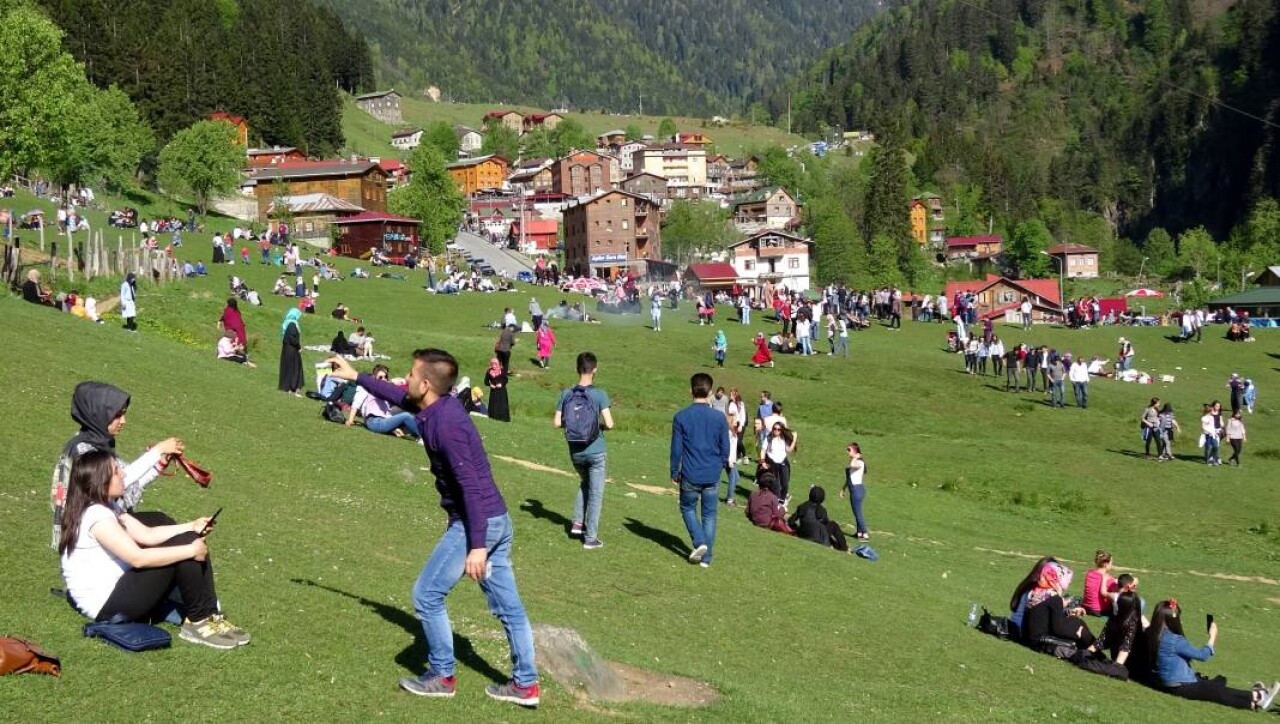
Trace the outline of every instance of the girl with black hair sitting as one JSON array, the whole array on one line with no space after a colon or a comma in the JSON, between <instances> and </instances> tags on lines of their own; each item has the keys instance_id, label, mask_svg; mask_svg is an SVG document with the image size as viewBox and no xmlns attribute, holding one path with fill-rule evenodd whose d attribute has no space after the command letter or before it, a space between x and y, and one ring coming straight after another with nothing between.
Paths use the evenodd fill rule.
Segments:
<instances>
[{"instance_id":1,"label":"girl with black hair sitting","mask_svg":"<svg viewBox=\"0 0 1280 724\"><path fill-rule=\"evenodd\" d=\"M1183 634L1181 608L1175 599L1160 602L1155 610L1148 633L1148 644L1151 659L1154 663L1156 683L1168 693L1188 699L1214 702L1241 709L1269 710L1280 692L1280 681L1268 689L1260 681L1249 690L1228 688L1226 677L1220 676L1210 679L1195 672L1190 661L1206 661L1214 655L1218 628L1216 622L1208 625L1208 643L1201 648L1192 647Z\"/></svg>"},{"instance_id":2,"label":"girl with black hair sitting","mask_svg":"<svg viewBox=\"0 0 1280 724\"><path fill-rule=\"evenodd\" d=\"M228 621L219 613L212 569L203 536L212 529L212 518L201 518L188 523L148 527L127 513L117 513L117 501L125 494L124 471L110 451L96 450L81 455L72 466L58 549L69 598L81 613L98 621L148 622L160 619L175 587L182 595L180 608L185 618L178 636L184 640L221 649L233 649L250 641L248 633Z\"/></svg>"},{"instance_id":3,"label":"girl with black hair sitting","mask_svg":"<svg viewBox=\"0 0 1280 724\"><path fill-rule=\"evenodd\" d=\"M1131 590L1120 593L1117 597L1115 607L1115 614L1111 616L1100 633L1089 652L1106 652L1113 662L1126 668L1129 678L1144 682L1150 678L1151 668L1150 657L1142 621L1141 602L1137 594Z\"/></svg>"}]
</instances>

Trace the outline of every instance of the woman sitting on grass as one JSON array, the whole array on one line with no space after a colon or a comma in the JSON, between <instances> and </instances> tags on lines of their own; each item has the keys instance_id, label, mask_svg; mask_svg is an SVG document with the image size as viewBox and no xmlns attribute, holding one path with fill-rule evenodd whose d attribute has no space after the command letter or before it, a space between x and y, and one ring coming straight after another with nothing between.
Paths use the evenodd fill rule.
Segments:
<instances>
[{"instance_id":1,"label":"woman sitting on grass","mask_svg":"<svg viewBox=\"0 0 1280 724\"><path fill-rule=\"evenodd\" d=\"M346 426L353 426L357 411L361 414L366 428L372 432L410 438L416 440L418 436L417 422L413 414L405 411L393 413L389 404L360 387L356 393L345 422ZM386 366L380 364L373 367L372 376L378 380L388 380L389 371Z\"/></svg>"},{"instance_id":2,"label":"woman sitting on grass","mask_svg":"<svg viewBox=\"0 0 1280 724\"><path fill-rule=\"evenodd\" d=\"M208 550L202 536L211 528L212 520L204 517L184 524L148 527L127 514L116 513L116 505L125 492L124 471L110 452L96 450L83 455L73 464L59 547L61 566L69 597L78 610L97 621L124 620L134 622L161 620L171 592L176 588L181 592L184 621L179 633L180 639L221 649L232 649L250 642L250 636L220 615Z\"/></svg>"},{"instance_id":3,"label":"woman sitting on grass","mask_svg":"<svg viewBox=\"0 0 1280 724\"><path fill-rule=\"evenodd\" d=\"M797 536L815 543L844 552L850 552L846 539L839 525L830 520L822 504L825 500L825 490L820 486L812 486L809 491L808 500L799 506L788 521L788 525L795 530Z\"/></svg>"},{"instance_id":4,"label":"woman sitting on grass","mask_svg":"<svg viewBox=\"0 0 1280 724\"><path fill-rule=\"evenodd\" d=\"M777 531L790 535L794 532L787 524L785 518L785 510L777 494L777 477L772 471L765 469L758 472L756 478L757 490L750 494L746 510L747 517L755 526Z\"/></svg>"},{"instance_id":5,"label":"woman sitting on grass","mask_svg":"<svg viewBox=\"0 0 1280 724\"><path fill-rule=\"evenodd\" d=\"M1090 647L1089 652L1106 652L1115 663L1125 667L1130 678L1139 681L1145 681L1149 679L1151 671L1149 648L1144 637L1145 633L1141 612L1141 601L1134 591L1126 591L1117 596L1115 613L1107 622L1094 644Z\"/></svg>"},{"instance_id":6,"label":"woman sitting on grass","mask_svg":"<svg viewBox=\"0 0 1280 724\"><path fill-rule=\"evenodd\" d=\"M1260 681L1249 690L1227 688L1227 679L1221 675L1210 679L1194 672L1190 661L1206 661L1214 655L1218 628L1216 623L1210 623L1208 629L1208 644L1199 648L1193 647L1184 636L1181 621L1181 609L1176 600L1168 600L1157 604L1148 633L1149 656L1154 663L1156 682L1163 690L1176 696L1195 700L1215 702L1236 708L1264 710L1270 709L1280 691L1280 681L1267 690Z\"/></svg>"},{"instance_id":7,"label":"woman sitting on grass","mask_svg":"<svg viewBox=\"0 0 1280 724\"><path fill-rule=\"evenodd\" d=\"M1087 648L1093 644L1095 638L1083 620L1084 611L1081 607L1067 610L1065 595L1073 576L1071 569L1059 562L1049 562L1042 567L1038 581L1028 596L1026 609L1022 623L1023 639L1036 648L1053 646L1053 638L1067 641L1081 648Z\"/></svg>"},{"instance_id":8,"label":"woman sitting on grass","mask_svg":"<svg viewBox=\"0 0 1280 724\"><path fill-rule=\"evenodd\" d=\"M236 339L236 332L226 328L217 345L217 358L245 365L249 367L256 367L256 365L248 359L244 346Z\"/></svg>"},{"instance_id":9,"label":"woman sitting on grass","mask_svg":"<svg viewBox=\"0 0 1280 724\"><path fill-rule=\"evenodd\" d=\"M1052 557L1042 557L1032 567L1029 572L1014 590L1010 601L1009 608L1011 613L1009 620L1013 627L1011 633L1017 638L1025 643L1030 640L1021 636L1021 630L1030 593L1036 587L1044 567L1050 563L1056 563L1056 559Z\"/></svg>"},{"instance_id":10,"label":"woman sitting on grass","mask_svg":"<svg viewBox=\"0 0 1280 724\"><path fill-rule=\"evenodd\" d=\"M1081 605L1087 614L1094 616L1109 616L1112 612L1117 590L1117 579L1110 574L1112 566L1112 556L1108 551L1099 549L1095 555L1095 567L1086 574L1084 582L1084 591Z\"/></svg>"}]
</instances>

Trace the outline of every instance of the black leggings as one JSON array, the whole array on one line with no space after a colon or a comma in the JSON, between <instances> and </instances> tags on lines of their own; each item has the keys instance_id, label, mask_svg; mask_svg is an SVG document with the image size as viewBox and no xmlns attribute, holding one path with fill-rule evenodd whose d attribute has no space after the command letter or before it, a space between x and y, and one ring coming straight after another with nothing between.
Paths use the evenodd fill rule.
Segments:
<instances>
[{"instance_id":1,"label":"black leggings","mask_svg":"<svg viewBox=\"0 0 1280 724\"><path fill-rule=\"evenodd\" d=\"M775 463L770 460L770 466L777 471L778 480L781 491L781 497L784 501L789 495L789 489L791 466L789 458L780 463Z\"/></svg>"},{"instance_id":2,"label":"black leggings","mask_svg":"<svg viewBox=\"0 0 1280 724\"><path fill-rule=\"evenodd\" d=\"M111 595L98 613L96 620L105 622L120 614L130 621L150 622L163 617L162 609L175 585L181 593L183 614L190 620L200 621L217 612L217 601L211 562L207 559L202 562L189 559L162 567L129 569L118 581ZM173 537L156 547L168 547L191 544L198 538L196 532L187 532ZM157 514L141 514L153 520Z\"/></svg>"},{"instance_id":3,"label":"black leggings","mask_svg":"<svg viewBox=\"0 0 1280 724\"><path fill-rule=\"evenodd\" d=\"M1240 461L1240 456L1242 449L1243 439L1235 439L1229 438L1228 440L1232 448L1233 453L1228 462L1234 462L1238 465Z\"/></svg>"},{"instance_id":4,"label":"black leggings","mask_svg":"<svg viewBox=\"0 0 1280 724\"><path fill-rule=\"evenodd\" d=\"M1226 677L1218 676L1211 679L1198 675L1198 681L1194 683L1184 684L1174 687L1166 687L1166 691L1176 696L1193 700L1213 702L1240 709L1251 709L1254 703L1254 693L1250 690L1233 689L1226 686Z\"/></svg>"}]
</instances>

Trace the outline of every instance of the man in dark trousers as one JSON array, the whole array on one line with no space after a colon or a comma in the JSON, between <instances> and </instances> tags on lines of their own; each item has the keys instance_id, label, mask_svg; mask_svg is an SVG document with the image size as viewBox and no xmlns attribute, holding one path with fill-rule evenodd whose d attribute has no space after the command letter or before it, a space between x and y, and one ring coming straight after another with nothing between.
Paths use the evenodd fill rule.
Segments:
<instances>
[{"instance_id":1,"label":"man in dark trousers","mask_svg":"<svg viewBox=\"0 0 1280 724\"><path fill-rule=\"evenodd\" d=\"M670 452L671 481L679 487L680 510L690 535L693 549L687 560L704 568L709 567L713 556L718 504L717 492L721 473L729 457L729 432L726 417L712 408L709 399L714 383L710 374L696 373L690 380L693 403L674 415ZM701 507L700 519L697 513L699 502Z\"/></svg>"},{"instance_id":2,"label":"man in dark trousers","mask_svg":"<svg viewBox=\"0 0 1280 724\"><path fill-rule=\"evenodd\" d=\"M413 694L426 697L453 698L455 685L455 661L452 629L445 607L445 598L464 575L479 583L495 616L501 621L510 646L513 669L512 680L502 685L489 685L485 692L492 698L534 708L540 702L531 626L517 589L510 557L513 535L512 522L501 494L494 481L485 450L470 416L450 390L456 384L458 367L454 357L439 349L416 350L405 389L364 374L360 374L341 356L330 358L334 376L357 383L371 394L394 405L419 409L415 417L448 524L421 572L412 592L415 610L423 626L428 646L428 669L419 679L400 679L400 687Z\"/></svg>"}]
</instances>

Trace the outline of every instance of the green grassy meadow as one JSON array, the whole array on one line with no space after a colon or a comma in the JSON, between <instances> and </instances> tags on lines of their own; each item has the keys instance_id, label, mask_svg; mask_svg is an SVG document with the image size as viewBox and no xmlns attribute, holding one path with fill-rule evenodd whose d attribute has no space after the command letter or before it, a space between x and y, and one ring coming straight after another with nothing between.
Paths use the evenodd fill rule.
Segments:
<instances>
[{"instance_id":1,"label":"green grassy meadow","mask_svg":"<svg viewBox=\"0 0 1280 724\"><path fill-rule=\"evenodd\" d=\"M736 156L757 148L770 145L792 146L806 142L803 137L772 126L734 122L720 127L704 126L704 119L687 117L672 117L681 132L701 132L711 137L718 151ZM434 102L424 98L406 96L402 98L402 113L406 126L423 127L429 123L442 120L451 124L467 126L479 130L485 113L491 110L510 109L525 113L547 111L519 105ZM344 97L343 127L347 148L360 154L394 156L401 155L390 144L390 136L395 128L381 122L359 109L351 98ZM592 135L634 124L649 134L655 134L663 116L611 115L595 112L572 112L565 115L576 120Z\"/></svg>"},{"instance_id":2,"label":"green grassy meadow","mask_svg":"<svg viewBox=\"0 0 1280 724\"><path fill-rule=\"evenodd\" d=\"M730 358L724 371L712 368L712 330L695 325L690 304L666 313L663 333L653 334L638 317L608 317L599 326L561 322L551 369L534 369L531 335L521 335L513 357L512 424L476 420L490 454L569 470L564 441L549 423L559 389L574 383L573 356L595 350L618 428L608 435L610 479L601 524L602 551L585 552L565 534L576 482L494 458L493 470L516 523L515 565L531 621L575 628L607 660L709 682L723 697L705 709L676 709L641 703L585 705L548 677L537 714L487 700L481 688L510 671L505 639L476 585L460 583L448 605L462 656L456 700L424 701L397 690L396 678L421 673L426 651L408 592L445 521L418 445L321 421L318 403L276 392L279 324L289 300L271 297L245 314L256 370L214 360L215 327L231 272L268 291L277 269L235 265L194 282L140 287L138 335L0 297L0 324L7 333L0 360L15 379L16 401L2 427L0 502L0 632L31 638L62 658L65 676L0 678L0 700L13 720L474 721L810 721L1249 720L1250 715L1102 679L964 627L971 601L999 610L1035 555L1051 554L1075 561L1077 593L1095 548L1109 547L1119 570L1137 571L1147 603L1176 595L1188 613L1188 634L1198 644L1201 614L1214 612L1222 630L1217 658L1199 668L1243 684L1280 677L1280 501L1275 494L1280 429L1275 406L1280 335L1259 329L1257 344L1232 345L1211 330L1202 345L1173 345L1161 329L1132 329L1139 368L1177 375L1175 384L1143 386L1096 380L1089 409L1053 410L1038 395L1001 392L1002 380L965 376L960 357L943 353L945 326L907 323L900 333L876 327L851 336L852 359L779 357L776 369L750 369L748 336L770 324L728 325ZM80 636L81 617L48 591L62 585L49 537L48 479L62 445L76 431L67 413L72 387L85 378L112 382L134 395L120 449L128 457L171 433L183 437L190 456L216 473L208 490L181 478L160 479L141 506L187 520L225 508L210 543L224 609L255 641L232 653L175 642L170 650L130 655ZM774 392L801 438L794 460L793 491L824 484L832 517L851 525L847 502L835 498L848 440L860 441L869 464L867 512L880 561L872 563L751 527L740 509L721 509L714 567L704 570L686 563L687 537L674 499L627 486L666 483L670 416L688 401L688 376L706 370L753 402L763 388ZM302 319L304 344L326 344L343 324L326 315L341 300L362 319L399 375L416 347L452 350L473 382L481 379L496 335L484 326L512 305L523 319L530 293L428 296L416 272L405 282L377 278L323 283L316 315ZM1200 402L1219 396L1231 371L1254 378L1260 392L1241 469L1195 464L1194 434L1183 434L1174 451L1188 460L1159 464L1138 458L1137 418L1151 394L1171 400L1190 431ZM1117 331L999 328L1006 340L1042 342L1080 354L1112 354ZM207 244L191 240L184 253L207 258ZM563 295L538 289L544 309ZM307 375L321 353L303 352Z\"/></svg>"}]
</instances>

